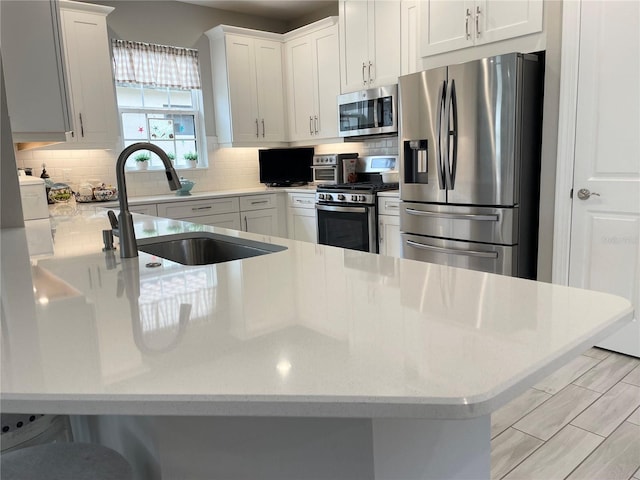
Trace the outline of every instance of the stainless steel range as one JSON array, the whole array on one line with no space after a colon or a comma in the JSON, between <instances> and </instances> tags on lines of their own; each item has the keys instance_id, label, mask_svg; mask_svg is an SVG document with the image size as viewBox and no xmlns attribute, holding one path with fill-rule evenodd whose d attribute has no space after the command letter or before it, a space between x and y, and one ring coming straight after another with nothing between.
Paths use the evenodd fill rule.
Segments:
<instances>
[{"instance_id":1,"label":"stainless steel range","mask_svg":"<svg viewBox=\"0 0 640 480\"><path fill-rule=\"evenodd\" d=\"M394 169L397 161L397 156L372 156L358 158L357 167L358 181L354 183L322 184L317 186L316 201L318 232L318 243L374 253L378 253L377 230L377 192L398 189L398 183L383 183L380 172Z\"/></svg>"}]
</instances>

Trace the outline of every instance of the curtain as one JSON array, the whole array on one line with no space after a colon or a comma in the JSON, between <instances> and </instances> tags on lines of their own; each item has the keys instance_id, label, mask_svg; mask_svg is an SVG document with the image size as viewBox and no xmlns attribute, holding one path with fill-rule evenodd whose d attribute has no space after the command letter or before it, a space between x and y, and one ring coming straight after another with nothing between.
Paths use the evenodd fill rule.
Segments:
<instances>
[{"instance_id":1,"label":"curtain","mask_svg":"<svg viewBox=\"0 0 640 480\"><path fill-rule=\"evenodd\" d=\"M139 84L153 86L187 89L200 89L201 85L199 71L198 50L112 39L112 44L115 80L118 82Z\"/></svg>"}]
</instances>

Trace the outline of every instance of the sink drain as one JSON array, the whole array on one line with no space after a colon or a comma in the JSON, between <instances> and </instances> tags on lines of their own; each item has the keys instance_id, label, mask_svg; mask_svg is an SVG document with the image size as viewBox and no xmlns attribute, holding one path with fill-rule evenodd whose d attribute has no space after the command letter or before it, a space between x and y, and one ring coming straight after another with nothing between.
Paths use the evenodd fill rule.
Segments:
<instances>
[{"instance_id":1,"label":"sink drain","mask_svg":"<svg viewBox=\"0 0 640 480\"><path fill-rule=\"evenodd\" d=\"M150 262L145 265L147 269L148 268L156 268L162 266L162 263L158 262Z\"/></svg>"}]
</instances>

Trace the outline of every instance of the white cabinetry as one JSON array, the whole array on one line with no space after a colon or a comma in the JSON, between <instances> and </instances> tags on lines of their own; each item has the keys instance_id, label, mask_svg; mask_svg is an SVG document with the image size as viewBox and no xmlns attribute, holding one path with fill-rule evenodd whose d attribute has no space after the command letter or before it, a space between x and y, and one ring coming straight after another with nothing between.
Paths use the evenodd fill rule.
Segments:
<instances>
[{"instance_id":1,"label":"white cabinetry","mask_svg":"<svg viewBox=\"0 0 640 480\"><path fill-rule=\"evenodd\" d=\"M420 13L420 1L416 0L401 0L401 75L404 75L417 72L421 70L419 63L419 52L418 52L420 33L419 27Z\"/></svg>"},{"instance_id":2,"label":"white cabinetry","mask_svg":"<svg viewBox=\"0 0 640 480\"><path fill-rule=\"evenodd\" d=\"M263 195L253 195L240 197L240 207L241 227L243 231L261 234L279 236L279 231L278 214L276 198L276 194L265 194Z\"/></svg>"},{"instance_id":3,"label":"white cabinetry","mask_svg":"<svg viewBox=\"0 0 640 480\"><path fill-rule=\"evenodd\" d=\"M71 130L71 115L65 73L64 54L58 4L57 0L43 1L2 0L0 4L2 59L8 109L14 142L45 142L66 141L65 133Z\"/></svg>"},{"instance_id":4,"label":"white cabinetry","mask_svg":"<svg viewBox=\"0 0 640 480\"><path fill-rule=\"evenodd\" d=\"M137 213L152 216L158 216L158 212L156 204L141 204L139 205L130 205L129 210L133 213Z\"/></svg>"},{"instance_id":5,"label":"white cabinetry","mask_svg":"<svg viewBox=\"0 0 640 480\"><path fill-rule=\"evenodd\" d=\"M396 83L400 72L400 0L341 0L339 4L340 49L341 67L341 89L343 93Z\"/></svg>"},{"instance_id":6,"label":"white cabinetry","mask_svg":"<svg viewBox=\"0 0 640 480\"><path fill-rule=\"evenodd\" d=\"M288 99L289 141L302 141L338 137L336 96L340 94L340 78L339 49L337 17L330 17L285 35L285 64Z\"/></svg>"},{"instance_id":7,"label":"white cabinetry","mask_svg":"<svg viewBox=\"0 0 640 480\"><path fill-rule=\"evenodd\" d=\"M69 143L65 144L65 148L76 146L82 148L113 148L117 142L118 130L116 101L107 30L106 17L114 8L62 0L60 5L68 80L71 96L74 128L68 136Z\"/></svg>"},{"instance_id":8,"label":"white cabinetry","mask_svg":"<svg viewBox=\"0 0 640 480\"><path fill-rule=\"evenodd\" d=\"M315 192L307 193L288 193L287 211L288 238L313 243L317 243L317 223L315 205Z\"/></svg>"},{"instance_id":9,"label":"white cabinetry","mask_svg":"<svg viewBox=\"0 0 640 480\"><path fill-rule=\"evenodd\" d=\"M159 217L189 221L195 223L233 229L240 230L239 204L237 196L204 200L182 201L167 203L160 203L157 207Z\"/></svg>"},{"instance_id":10,"label":"white cabinetry","mask_svg":"<svg viewBox=\"0 0 640 480\"><path fill-rule=\"evenodd\" d=\"M420 53L422 57L511 38L542 31L543 7L543 0L523 0L513 1L491 0L429 0L421 3L420 9L422 29L420 37Z\"/></svg>"},{"instance_id":11,"label":"white cabinetry","mask_svg":"<svg viewBox=\"0 0 640 480\"><path fill-rule=\"evenodd\" d=\"M220 26L205 32L210 40L216 125L219 144L236 146L271 146L285 141L284 87L282 64L282 46L281 35L233 27Z\"/></svg>"},{"instance_id":12,"label":"white cabinetry","mask_svg":"<svg viewBox=\"0 0 640 480\"><path fill-rule=\"evenodd\" d=\"M378 196L378 207L379 211L378 218L378 233L379 253L382 255L401 257L401 248L399 220L399 197L395 197Z\"/></svg>"}]
</instances>

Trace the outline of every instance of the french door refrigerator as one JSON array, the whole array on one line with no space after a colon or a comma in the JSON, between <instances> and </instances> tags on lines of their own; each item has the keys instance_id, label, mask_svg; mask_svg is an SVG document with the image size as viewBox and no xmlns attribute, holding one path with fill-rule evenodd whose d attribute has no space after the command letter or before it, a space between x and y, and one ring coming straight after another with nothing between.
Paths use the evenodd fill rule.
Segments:
<instances>
[{"instance_id":1,"label":"french door refrigerator","mask_svg":"<svg viewBox=\"0 0 640 480\"><path fill-rule=\"evenodd\" d=\"M399 77L400 125L400 176L402 256L407 258L532 279L536 277L537 257L543 70L543 55L513 53L421 72Z\"/></svg>"}]
</instances>

